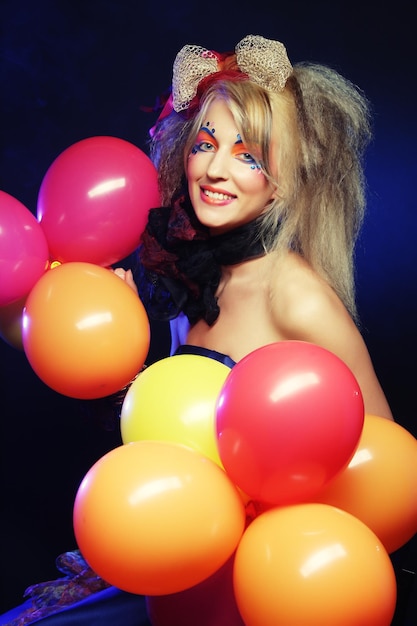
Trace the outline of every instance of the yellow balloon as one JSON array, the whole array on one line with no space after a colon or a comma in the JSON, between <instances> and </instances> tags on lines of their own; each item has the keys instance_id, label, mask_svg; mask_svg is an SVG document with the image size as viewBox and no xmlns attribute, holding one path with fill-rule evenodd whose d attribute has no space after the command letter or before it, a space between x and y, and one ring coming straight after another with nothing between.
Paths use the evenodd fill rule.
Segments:
<instances>
[{"instance_id":1,"label":"yellow balloon","mask_svg":"<svg viewBox=\"0 0 417 626\"><path fill-rule=\"evenodd\" d=\"M218 395L230 371L229 367L213 359L199 355L176 355L159 360L151 365L139 375L128 390L121 409L121 435L124 443L143 440L161 440L186 445L206 456L222 467L217 447L217 440L215 424L215 407Z\"/></svg>"}]
</instances>

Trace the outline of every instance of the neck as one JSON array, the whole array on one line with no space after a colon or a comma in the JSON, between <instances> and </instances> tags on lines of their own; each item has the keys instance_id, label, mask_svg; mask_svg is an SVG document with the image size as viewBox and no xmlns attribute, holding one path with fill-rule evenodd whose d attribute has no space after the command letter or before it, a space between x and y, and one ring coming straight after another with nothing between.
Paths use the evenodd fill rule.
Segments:
<instances>
[{"instance_id":1,"label":"neck","mask_svg":"<svg viewBox=\"0 0 417 626\"><path fill-rule=\"evenodd\" d=\"M232 298L243 296L236 294L241 294L243 288L244 298L249 294L254 292L259 294L263 287L270 279L270 260L273 256L273 253L267 253L261 256L252 258L235 264L220 267L220 278L218 287L215 293L216 299L217 297L220 306L226 291L230 293Z\"/></svg>"},{"instance_id":2,"label":"neck","mask_svg":"<svg viewBox=\"0 0 417 626\"><path fill-rule=\"evenodd\" d=\"M260 221L258 219L217 235L211 236L209 240L209 245L215 258L220 266L234 266L259 257L264 255L265 251L259 235L259 227Z\"/></svg>"}]
</instances>

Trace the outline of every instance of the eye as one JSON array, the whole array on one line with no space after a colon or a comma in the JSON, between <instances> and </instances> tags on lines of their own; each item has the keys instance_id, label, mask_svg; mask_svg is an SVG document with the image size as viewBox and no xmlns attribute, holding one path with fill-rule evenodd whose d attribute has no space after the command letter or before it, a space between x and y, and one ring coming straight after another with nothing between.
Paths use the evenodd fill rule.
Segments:
<instances>
[{"instance_id":1,"label":"eye","mask_svg":"<svg viewBox=\"0 0 417 626\"><path fill-rule=\"evenodd\" d=\"M244 143L238 134L238 140L235 144L232 151L234 158L245 164L255 167L257 167L259 163L258 159L250 152L248 150L248 146Z\"/></svg>"},{"instance_id":2,"label":"eye","mask_svg":"<svg viewBox=\"0 0 417 626\"><path fill-rule=\"evenodd\" d=\"M256 162L255 158L249 153L247 152L240 154L240 158L244 161L250 163L254 163Z\"/></svg>"},{"instance_id":3,"label":"eye","mask_svg":"<svg viewBox=\"0 0 417 626\"><path fill-rule=\"evenodd\" d=\"M257 165L257 161L250 152L236 152L235 157L239 160L250 165Z\"/></svg>"},{"instance_id":4,"label":"eye","mask_svg":"<svg viewBox=\"0 0 417 626\"><path fill-rule=\"evenodd\" d=\"M191 153L195 154L198 152L207 152L214 151L215 147L211 142L204 140L205 141L200 141L196 143L193 147Z\"/></svg>"}]
</instances>

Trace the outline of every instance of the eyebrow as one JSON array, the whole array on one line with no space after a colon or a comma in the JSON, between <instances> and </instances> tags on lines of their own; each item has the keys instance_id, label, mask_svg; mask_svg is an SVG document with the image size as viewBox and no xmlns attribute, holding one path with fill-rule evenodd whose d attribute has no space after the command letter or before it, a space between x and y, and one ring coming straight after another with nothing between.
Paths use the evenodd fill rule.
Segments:
<instances>
[{"instance_id":1,"label":"eyebrow","mask_svg":"<svg viewBox=\"0 0 417 626\"><path fill-rule=\"evenodd\" d=\"M213 132L206 126L201 126L199 132L200 134L201 132L209 134L214 140L215 138L215 136Z\"/></svg>"},{"instance_id":2,"label":"eyebrow","mask_svg":"<svg viewBox=\"0 0 417 626\"><path fill-rule=\"evenodd\" d=\"M217 142L214 132L211 131L209 127L208 127L204 125L202 126L201 126L198 135L197 133L197 138L200 133L204 133L208 134L211 138ZM243 141L239 132L237 135L237 140L236 140L234 145L238 145L243 144Z\"/></svg>"}]
</instances>

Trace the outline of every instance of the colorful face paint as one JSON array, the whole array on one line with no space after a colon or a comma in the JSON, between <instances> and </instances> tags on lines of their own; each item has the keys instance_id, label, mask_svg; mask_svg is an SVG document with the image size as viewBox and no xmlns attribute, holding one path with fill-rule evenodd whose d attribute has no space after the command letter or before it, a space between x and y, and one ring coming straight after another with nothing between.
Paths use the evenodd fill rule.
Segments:
<instances>
[{"instance_id":1,"label":"colorful face paint","mask_svg":"<svg viewBox=\"0 0 417 626\"><path fill-rule=\"evenodd\" d=\"M196 139L196 142L191 151L193 155L199 151L203 152L207 152L217 147L217 142L214 136L215 130L214 128L210 129L210 122L207 122L207 124L201 127Z\"/></svg>"},{"instance_id":2,"label":"colorful face paint","mask_svg":"<svg viewBox=\"0 0 417 626\"><path fill-rule=\"evenodd\" d=\"M187 174L189 195L198 219L214 233L220 233L252 220L267 209L274 195L274 189L262 172L261 164L243 141L227 103L219 99L210 105L207 118L216 121L204 123L199 131L187 162Z\"/></svg>"},{"instance_id":3,"label":"colorful face paint","mask_svg":"<svg viewBox=\"0 0 417 626\"><path fill-rule=\"evenodd\" d=\"M198 152L212 152L219 146L214 135L215 131L215 128L210 128L210 122L207 122L207 124L202 126L196 138L196 142L191 151L192 155ZM242 162L250 165L251 169L256 169L260 170L261 166L247 149L246 146L242 140L240 133L237 133L235 142L232 147L231 152L232 156L238 159Z\"/></svg>"}]
</instances>

